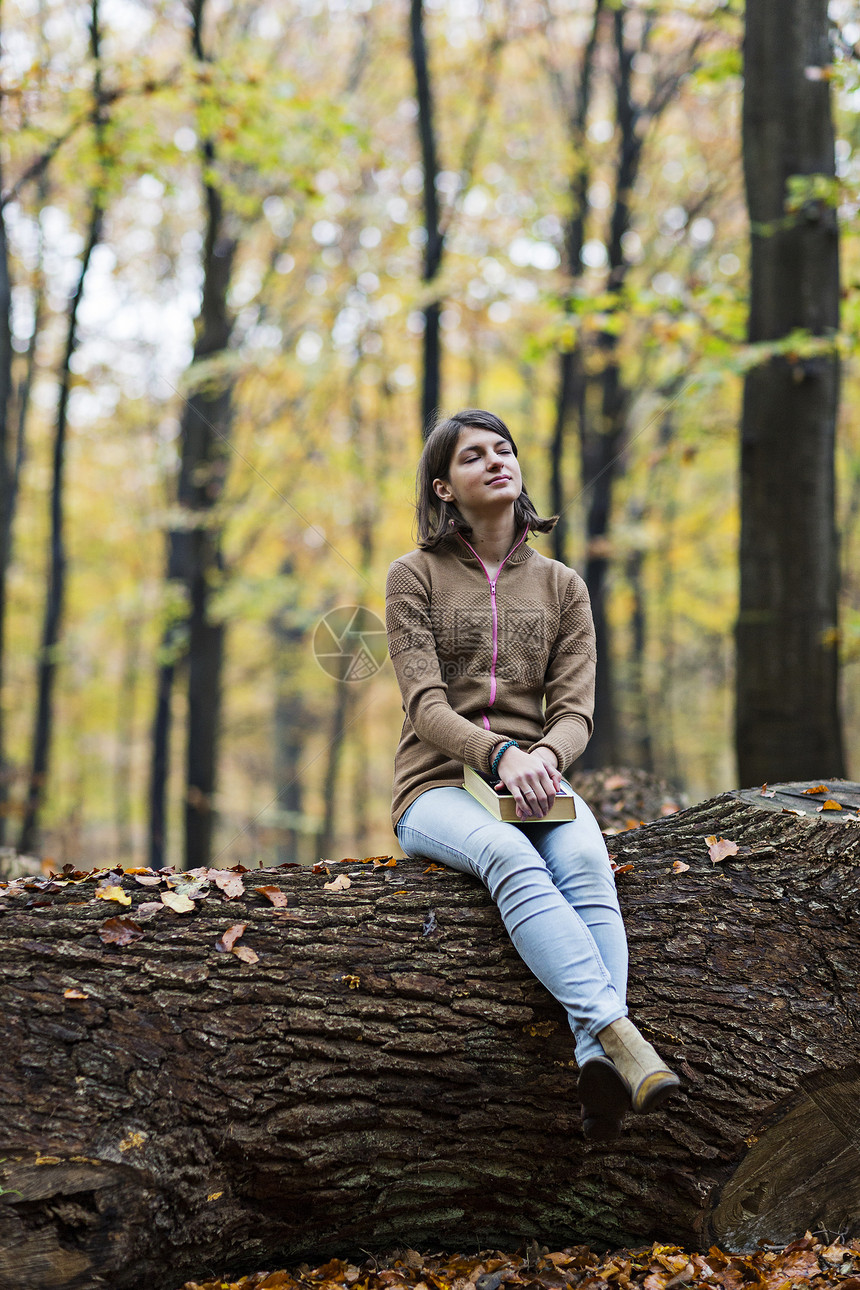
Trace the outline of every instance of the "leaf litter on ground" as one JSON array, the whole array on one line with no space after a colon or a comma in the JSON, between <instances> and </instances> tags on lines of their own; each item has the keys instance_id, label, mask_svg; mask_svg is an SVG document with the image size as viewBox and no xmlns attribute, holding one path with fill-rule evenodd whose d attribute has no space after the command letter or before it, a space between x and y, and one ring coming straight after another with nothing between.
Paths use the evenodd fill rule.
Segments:
<instances>
[{"instance_id":1,"label":"leaf litter on ground","mask_svg":"<svg viewBox=\"0 0 860 1290\"><path fill-rule=\"evenodd\" d=\"M385 1257L371 1255L359 1264L335 1257L315 1268L303 1263L298 1268L260 1271L233 1279L225 1275L212 1280L187 1282L177 1290L448 1290L504 1290L504 1286L525 1286L532 1290L558 1290L562 1287L586 1290L680 1290L681 1286L715 1290L800 1290L860 1290L860 1240L819 1239L808 1232L782 1249L762 1246L753 1254L731 1254L712 1245L707 1254L689 1253L674 1245L655 1243L648 1247L597 1254L584 1245L552 1252L534 1242L513 1254L487 1250L473 1256L439 1253L423 1255L413 1249L397 1250Z\"/></svg>"}]
</instances>

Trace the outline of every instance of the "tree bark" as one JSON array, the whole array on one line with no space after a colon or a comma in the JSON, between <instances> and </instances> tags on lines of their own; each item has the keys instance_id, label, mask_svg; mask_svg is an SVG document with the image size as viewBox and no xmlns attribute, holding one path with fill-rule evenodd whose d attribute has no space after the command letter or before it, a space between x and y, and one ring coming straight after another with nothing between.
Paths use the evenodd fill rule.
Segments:
<instances>
[{"instance_id":1,"label":"tree bark","mask_svg":"<svg viewBox=\"0 0 860 1290\"><path fill-rule=\"evenodd\" d=\"M189 914L137 912L158 890L121 877L133 904L127 911L94 896L94 878L56 888L32 878L3 893L1 1144L0 1281L20 1289L172 1290L204 1266L237 1269L393 1246L509 1245L521 1239L615 1247L658 1239L697 1247L752 1248L759 1239L781 1244L811 1226L855 1236L860 1230L860 942L860 822L844 822L794 785L780 798L734 792L612 839L620 893L631 945L630 1011L683 1079L681 1096L661 1114L632 1119L617 1142L585 1145L579 1126L572 1038L561 1009L522 965L483 886L460 874L405 860L392 869L344 861L351 887L327 892L328 874L298 867L245 875L246 895L229 901L212 887ZM97 930L115 912L136 915L144 935L126 948L103 944ZM216 938L240 921L258 963L215 951ZM735 841L739 853L712 864L704 838L713 833ZM281 887L290 908L278 913L253 884ZM860 786L834 783L830 795L860 804Z\"/></svg>"},{"instance_id":2,"label":"tree bark","mask_svg":"<svg viewBox=\"0 0 860 1290\"><path fill-rule=\"evenodd\" d=\"M838 547L835 527L834 444L839 391L839 359L826 349L812 357L776 356L753 369L746 378L742 414L741 463L740 606L737 631L736 744L741 783L753 784L769 779L806 777L815 771L840 775L844 764L838 696ZM827 339L839 326L839 250L836 211L826 200L810 197L796 214L785 211L790 176L835 176L835 162L828 79L810 79L807 71L830 64L827 0L748 0L746 19L743 130L744 165L751 226L751 293L749 340L771 343L798 331Z\"/></svg>"}]
</instances>

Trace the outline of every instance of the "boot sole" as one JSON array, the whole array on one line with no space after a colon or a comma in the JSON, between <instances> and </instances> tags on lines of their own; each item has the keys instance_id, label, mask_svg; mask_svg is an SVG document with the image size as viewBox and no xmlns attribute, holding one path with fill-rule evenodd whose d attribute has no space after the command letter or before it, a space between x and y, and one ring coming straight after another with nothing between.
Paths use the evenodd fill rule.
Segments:
<instances>
[{"instance_id":1,"label":"boot sole","mask_svg":"<svg viewBox=\"0 0 860 1290\"><path fill-rule=\"evenodd\" d=\"M629 1084L614 1064L607 1058L595 1057L585 1063L580 1073L577 1085L578 1094L584 1110L583 1119L607 1120L619 1123L631 1108L631 1096Z\"/></svg>"},{"instance_id":2,"label":"boot sole","mask_svg":"<svg viewBox=\"0 0 860 1290\"><path fill-rule=\"evenodd\" d=\"M635 1090L632 1100L634 1111L638 1114L646 1114L657 1110L680 1089L680 1079L669 1070L652 1073L645 1077Z\"/></svg>"}]
</instances>

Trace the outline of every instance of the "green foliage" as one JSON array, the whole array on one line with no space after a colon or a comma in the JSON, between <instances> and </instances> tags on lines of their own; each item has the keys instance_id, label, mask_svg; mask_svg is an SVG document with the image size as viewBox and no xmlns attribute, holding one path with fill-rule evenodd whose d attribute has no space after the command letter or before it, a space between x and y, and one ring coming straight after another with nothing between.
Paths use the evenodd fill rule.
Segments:
<instances>
[{"instance_id":1,"label":"green foliage","mask_svg":"<svg viewBox=\"0 0 860 1290\"><path fill-rule=\"evenodd\" d=\"M5 11L4 121L4 184L21 188L8 213L15 295L16 381L23 377L28 329L42 278L46 292L11 579L6 707L15 766L25 765L33 696L33 658L42 608L50 441L63 315L90 193L98 189L107 207L105 237L86 288L72 399L68 478L69 591L49 806L50 850L66 861L141 858L156 667L183 661L185 600L162 580L167 529L202 523L176 510L177 433L183 398L232 384L234 392L222 494L205 520L224 557L211 612L229 625L220 800L227 859L251 861L275 844L250 824L274 802L277 704L297 710L302 817L318 821L336 687L312 655L313 628L333 606L359 603L380 612L387 563L411 546L422 308L432 297L422 283L421 175L405 24L400 8L377 2L331 12L235 0L206 31L207 62L191 58L184 10L160 3L133 5L103 40L104 128L93 130L93 69L85 37L88 6L51 4L42 30L36 10ZM659 771L700 796L730 784L731 641L736 604L736 431L742 376L757 363L780 360L795 368L837 354L844 364L840 520L845 558L846 726L860 730L857 638L860 487L856 376L860 127L851 106L857 69L838 51L831 83L837 104L838 178L792 177L785 219L803 219L811 204L839 209L845 293L839 336L796 334L768 346L746 344L748 234L739 152L742 3L653 4L648 46L633 59L633 92L646 107L668 74L679 83L660 116L640 115L643 155L623 244L623 286L607 270L618 161L611 51L601 53L585 137L572 142L568 123L590 11L572 0L527 23L492 5L467 18L447 4L428 12L440 157L445 259L433 292L443 300L443 406L489 405L508 420L518 440L529 491L545 514L559 351L577 351L593 386L610 349L628 397L629 434L609 545L611 618L625 729L635 722L635 668L640 663ZM369 822L365 853L388 850L387 798L402 710L390 667L356 685L340 775L344 793ZM191 365L207 182L220 194L237 247L228 300L235 321L229 350ZM573 564L585 559L578 443L573 426L562 464ZM582 272L565 271L565 226L572 213L571 173L589 168ZM640 555L646 608L645 658L634 659L632 562ZM177 735L171 786L174 860L181 807L182 748ZM50 154L40 192L35 169ZM630 40L640 19L629 7Z\"/></svg>"}]
</instances>

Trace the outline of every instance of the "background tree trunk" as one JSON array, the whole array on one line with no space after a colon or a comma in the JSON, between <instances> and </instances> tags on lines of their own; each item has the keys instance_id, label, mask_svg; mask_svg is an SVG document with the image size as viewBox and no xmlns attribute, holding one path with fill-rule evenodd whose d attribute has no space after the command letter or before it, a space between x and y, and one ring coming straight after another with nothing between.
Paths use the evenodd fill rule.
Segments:
<instances>
[{"instance_id":1,"label":"background tree trunk","mask_svg":"<svg viewBox=\"0 0 860 1290\"><path fill-rule=\"evenodd\" d=\"M422 283L431 284L439 272L443 252L444 234L440 226L438 197L436 183L439 171L435 130L432 86L424 28L423 0L410 0L410 47L416 86L418 113L417 120L423 172L423 201L424 229L426 236L422 269ZM421 418L422 433L425 438L432 428L440 405L441 365L440 323L441 301L428 302L423 309L424 325Z\"/></svg>"},{"instance_id":2,"label":"background tree trunk","mask_svg":"<svg viewBox=\"0 0 860 1290\"><path fill-rule=\"evenodd\" d=\"M24 1290L54 1287L171 1290L202 1267L241 1268L396 1245L506 1245L535 1235L553 1247L583 1241L611 1247L659 1238L701 1248L783 1243L808 1226L855 1236L860 1230L860 943L860 823L834 823L796 784L781 799L731 793L611 840L617 863L634 865L618 879L631 945L633 1015L683 1077L683 1092L670 1111L632 1120L618 1142L586 1146L580 1133L571 1035L559 1007L522 965L483 886L459 874L404 860L392 869L345 863L351 887L327 892L328 874L299 868L245 875L246 895L228 902L212 887L189 914L138 912L158 891L121 877L144 935L126 948L101 943L99 928L119 907L94 895L94 878L59 888L32 878L3 894L1 1129L0 1281ZM216 937L239 921L257 964L215 950ZM703 839L712 832L735 841L739 853L714 865ZM280 913L253 889L256 882L287 892L289 909ZM860 804L860 786L833 785L834 796Z\"/></svg>"},{"instance_id":3,"label":"background tree trunk","mask_svg":"<svg viewBox=\"0 0 860 1290\"><path fill-rule=\"evenodd\" d=\"M214 583L223 575L220 534L209 518L223 491L232 396L229 380L212 378L185 401L180 424L181 456L177 501L187 515L187 525L170 532L168 539L167 582L182 589L186 612L165 628L158 675L151 761L149 851L152 864L163 864L167 827L166 803L173 685L181 663L188 683L184 825L184 861L187 868L208 863L211 851L221 703L221 681L225 628L209 614ZM203 251L203 288L192 363L212 360L227 349L234 324L226 300L238 241L228 234L222 196L210 178L216 159L213 142L206 138L200 147L206 221ZM192 0L192 54L203 63L207 60L203 41L205 0Z\"/></svg>"},{"instance_id":4,"label":"background tree trunk","mask_svg":"<svg viewBox=\"0 0 860 1290\"><path fill-rule=\"evenodd\" d=\"M745 784L844 771L838 696L838 647L837 630L838 552L834 513L834 443L839 384L839 359L833 351L803 358L776 357L749 372L744 389L741 453L740 605L737 632L736 741L740 780ZM785 213L789 177L836 174L828 79L810 79L806 70L830 65L827 0L748 0L744 60L756 73L745 79L743 119L744 168L751 225L751 297L748 338L754 342L776 341L799 329L820 337L833 336L839 325L839 255L836 210L825 200L809 198L796 213Z\"/></svg>"},{"instance_id":5,"label":"background tree trunk","mask_svg":"<svg viewBox=\"0 0 860 1290\"><path fill-rule=\"evenodd\" d=\"M13 383L12 378L11 307L12 295L5 212L0 204L0 847L5 843L9 779L6 755L5 699L6 621L7 583L11 552L12 518L14 507L14 477L9 430L12 408ZM2 168L0 168L0 190L2 190Z\"/></svg>"}]
</instances>

